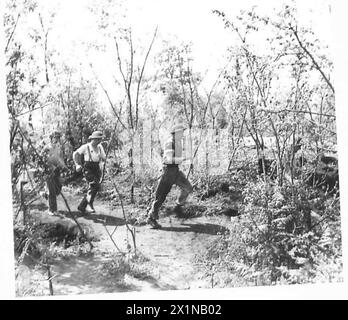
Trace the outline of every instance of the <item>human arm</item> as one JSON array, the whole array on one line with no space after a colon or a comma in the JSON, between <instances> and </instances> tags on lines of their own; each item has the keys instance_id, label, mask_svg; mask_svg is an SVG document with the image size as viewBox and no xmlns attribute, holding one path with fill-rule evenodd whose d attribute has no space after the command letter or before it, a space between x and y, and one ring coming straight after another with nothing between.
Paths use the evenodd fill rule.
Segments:
<instances>
[{"instance_id":1,"label":"human arm","mask_svg":"<svg viewBox=\"0 0 348 320\"><path fill-rule=\"evenodd\" d=\"M99 150L100 161L106 161L106 155L103 147L100 143L98 146Z\"/></svg>"},{"instance_id":2,"label":"human arm","mask_svg":"<svg viewBox=\"0 0 348 320\"><path fill-rule=\"evenodd\" d=\"M84 156L84 145L82 146L73 152L73 160L76 167L76 171L81 171L82 167L82 159L81 161L83 154Z\"/></svg>"},{"instance_id":3,"label":"human arm","mask_svg":"<svg viewBox=\"0 0 348 320\"><path fill-rule=\"evenodd\" d=\"M188 160L192 161L192 157L191 156L186 154L183 149L181 144L180 141L175 143L175 146L172 139L171 139L166 142L164 146L163 159L164 163L169 164L179 164L183 162L184 161Z\"/></svg>"}]
</instances>

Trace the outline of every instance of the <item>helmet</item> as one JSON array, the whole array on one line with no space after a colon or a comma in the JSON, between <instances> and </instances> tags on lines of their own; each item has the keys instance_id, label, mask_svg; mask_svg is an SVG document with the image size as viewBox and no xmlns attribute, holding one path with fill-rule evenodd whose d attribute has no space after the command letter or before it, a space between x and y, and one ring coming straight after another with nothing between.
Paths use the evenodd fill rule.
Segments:
<instances>
[{"instance_id":1,"label":"helmet","mask_svg":"<svg viewBox=\"0 0 348 320\"><path fill-rule=\"evenodd\" d=\"M103 138L103 133L100 131L94 131L89 137L88 139L90 140L93 139L103 139L104 137Z\"/></svg>"}]
</instances>

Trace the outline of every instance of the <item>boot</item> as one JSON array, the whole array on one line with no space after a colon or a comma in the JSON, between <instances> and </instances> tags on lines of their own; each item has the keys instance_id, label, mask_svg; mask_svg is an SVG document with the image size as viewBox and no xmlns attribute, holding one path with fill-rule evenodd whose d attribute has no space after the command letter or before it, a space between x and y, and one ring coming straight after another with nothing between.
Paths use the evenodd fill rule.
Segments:
<instances>
[{"instance_id":1,"label":"boot","mask_svg":"<svg viewBox=\"0 0 348 320\"><path fill-rule=\"evenodd\" d=\"M80 213L85 214L86 214L86 209L88 202L86 198L87 197L84 197L77 208Z\"/></svg>"},{"instance_id":2,"label":"boot","mask_svg":"<svg viewBox=\"0 0 348 320\"><path fill-rule=\"evenodd\" d=\"M153 229L161 229L162 227L154 218L150 217L149 217L147 221L147 223L151 225Z\"/></svg>"},{"instance_id":3,"label":"boot","mask_svg":"<svg viewBox=\"0 0 348 320\"><path fill-rule=\"evenodd\" d=\"M183 218L185 217L185 213L182 207L183 206L177 205L176 205L173 210L173 211L176 215L179 218Z\"/></svg>"},{"instance_id":4,"label":"boot","mask_svg":"<svg viewBox=\"0 0 348 320\"><path fill-rule=\"evenodd\" d=\"M95 208L94 210L93 204L89 203L87 207L89 207L89 210L88 211L86 210L87 213L95 213Z\"/></svg>"}]
</instances>

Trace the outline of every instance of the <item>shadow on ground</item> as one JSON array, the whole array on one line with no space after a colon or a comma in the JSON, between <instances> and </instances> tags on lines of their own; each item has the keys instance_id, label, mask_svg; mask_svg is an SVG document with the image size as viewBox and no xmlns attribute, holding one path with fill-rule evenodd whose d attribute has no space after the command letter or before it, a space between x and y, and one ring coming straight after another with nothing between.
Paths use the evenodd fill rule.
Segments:
<instances>
[{"instance_id":1,"label":"shadow on ground","mask_svg":"<svg viewBox=\"0 0 348 320\"><path fill-rule=\"evenodd\" d=\"M184 223L179 227L163 227L159 230L175 232L190 232L199 233L203 234L216 235L228 232L230 231L226 228L222 226L214 224L207 223L201 224L192 224Z\"/></svg>"},{"instance_id":2,"label":"shadow on ground","mask_svg":"<svg viewBox=\"0 0 348 320\"><path fill-rule=\"evenodd\" d=\"M85 215L87 214L82 214L78 211L74 211L72 212L75 218L85 218L83 219L94 221L92 222L103 224L107 226L120 226L125 225L125 223L124 219L108 215L102 214L91 214ZM65 213L66 216L69 217L69 213Z\"/></svg>"}]
</instances>

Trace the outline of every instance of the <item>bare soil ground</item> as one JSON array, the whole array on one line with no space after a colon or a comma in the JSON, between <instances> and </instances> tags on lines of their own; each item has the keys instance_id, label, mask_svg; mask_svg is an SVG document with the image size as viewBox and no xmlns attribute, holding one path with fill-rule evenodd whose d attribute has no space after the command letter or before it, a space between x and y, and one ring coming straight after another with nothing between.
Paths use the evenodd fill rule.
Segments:
<instances>
[{"instance_id":1,"label":"bare soil ground","mask_svg":"<svg viewBox=\"0 0 348 320\"><path fill-rule=\"evenodd\" d=\"M66 257L54 259L51 270L54 277L52 281L55 295L68 295L106 293L132 291L174 290L178 289L209 288L210 284L209 280L204 274L204 267L197 263L197 257L203 254L220 233L226 231L231 220L227 218L218 216L203 216L186 219L180 219L173 215L162 215L159 220L163 229L156 230L147 225L135 225L137 257L126 264L118 263L117 257L121 258L120 251L126 252L129 245L133 246L131 235L127 228L121 208L111 206L110 202L97 199L95 203L96 212L87 216L81 216L76 209L81 196L64 193L73 212L79 223L89 230L89 235L98 240L93 242L94 248L92 254L74 255L67 255ZM60 222L75 224L69 215L62 198L59 196L58 205L62 217L54 217L46 215L44 201L35 205L31 212L41 223ZM41 286L48 288L48 282L43 280ZM107 229L112 236L114 243L110 239ZM48 289L40 290L48 295ZM17 280L20 284L21 274ZM28 268L24 273L28 276ZM126 211L131 208L125 207ZM129 223L129 227L134 228Z\"/></svg>"}]
</instances>

